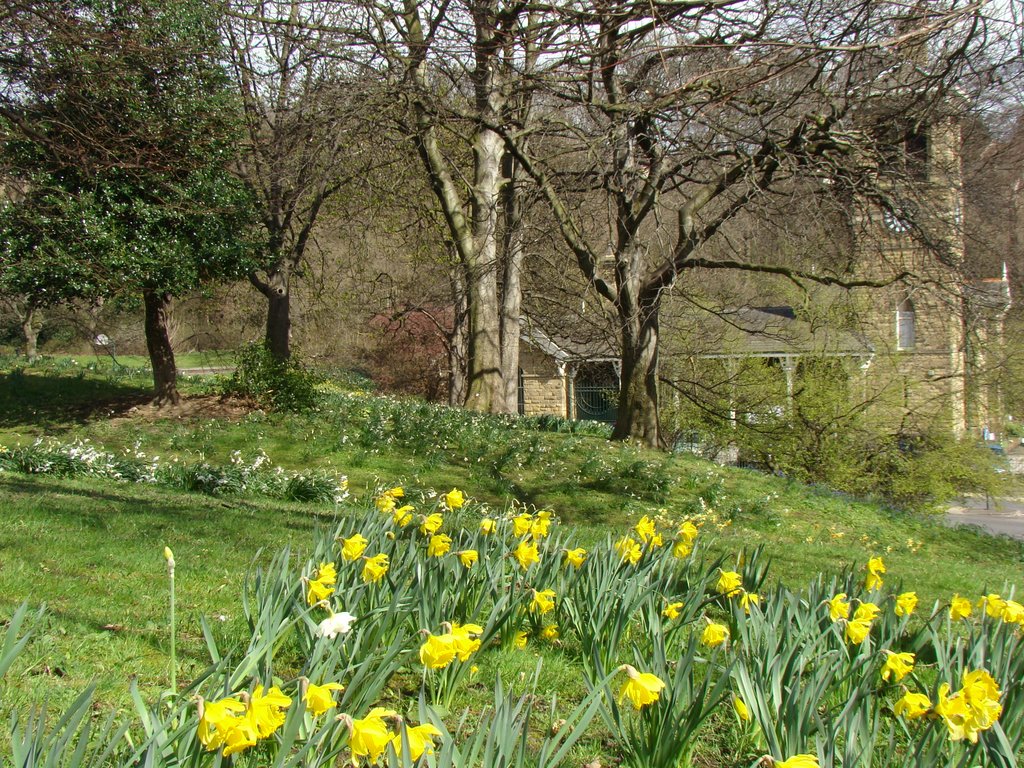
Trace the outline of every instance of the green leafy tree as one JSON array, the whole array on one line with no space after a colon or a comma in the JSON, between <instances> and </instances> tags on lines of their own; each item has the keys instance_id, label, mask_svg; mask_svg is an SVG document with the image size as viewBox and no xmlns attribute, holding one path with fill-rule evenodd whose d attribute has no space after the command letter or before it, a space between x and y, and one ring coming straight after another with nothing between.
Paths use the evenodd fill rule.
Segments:
<instances>
[{"instance_id":1,"label":"green leafy tree","mask_svg":"<svg viewBox=\"0 0 1024 768\"><path fill-rule=\"evenodd\" d=\"M6 182L22 191L0 214L0 290L28 295L40 306L78 297L140 297L145 307L145 329L158 403L177 402L176 370L166 322L172 298L211 279L241 276L254 267L261 250L254 236L253 206L248 192L227 171L239 131L238 107L223 70L216 11L192 0L130 0L126 3L70 1L22 4L0 19L0 73L5 87L0 99L0 137Z\"/></svg>"}]
</instances>

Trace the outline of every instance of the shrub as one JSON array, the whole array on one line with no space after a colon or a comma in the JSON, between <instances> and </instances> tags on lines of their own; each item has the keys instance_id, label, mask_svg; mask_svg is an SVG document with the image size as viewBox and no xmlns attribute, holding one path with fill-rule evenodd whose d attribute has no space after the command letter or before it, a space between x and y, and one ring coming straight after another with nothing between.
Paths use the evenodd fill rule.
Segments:
<instances>
[{"instance_id":1,"label":"shrub","mask_svg":"<svg viewBox=\"0 0 1024 768\"><path fill-rule=\"evenodd\" d=\"M252 399L261 407L268 410L285 411L306 411L314 409L318 405L319 395L316 388L318 377L300 363L294 353L289 359L282 361L276 360L263 342L256 342L245 347L240 353L236 370L226 386L225 393Z\"/></svg>"}]
</instances>

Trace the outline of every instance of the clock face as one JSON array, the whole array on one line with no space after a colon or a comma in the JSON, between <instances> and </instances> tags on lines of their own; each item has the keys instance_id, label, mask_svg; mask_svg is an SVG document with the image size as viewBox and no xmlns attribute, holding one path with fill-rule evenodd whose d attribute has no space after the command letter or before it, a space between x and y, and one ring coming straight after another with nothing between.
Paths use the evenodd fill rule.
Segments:
<instances>
[{"instance_id":1,"label":"clock face","mask_svg":"<svg viewBox=\"0 0 1024 768\"><path fill-rule=\"evenodd\" d=\"M889 210L883 211L883 220L886 227L892 232L899 234L904 234L910 230L910 224L905 219Z\"/></svg>"}]
</instances>

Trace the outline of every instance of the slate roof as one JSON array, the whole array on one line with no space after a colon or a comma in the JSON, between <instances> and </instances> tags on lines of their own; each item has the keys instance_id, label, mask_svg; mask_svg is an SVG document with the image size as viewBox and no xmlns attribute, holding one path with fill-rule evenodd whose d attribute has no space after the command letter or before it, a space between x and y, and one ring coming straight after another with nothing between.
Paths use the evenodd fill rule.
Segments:
<instances>
[{"instance_id":1,"label":"slate roof","mask_svg":"<svg viewBox=\"0 0 1024 768\"><path fill-rule=\"evenodd\" d=\"M815 326L797 317L791 306L770 307L742 307L727 309L717 313L702 313L698 326L700 347L688 351L695 357L719 358L728 357L772 357L788 355L852 356L869 357L875 352L867 340L852 333L821 325ZM600 336L587 340L571 339L547 333L524 317L520 338L560 362L585 362L618 361L619 351L613 340Z\"/></svg>"},{"instance_id":2,"label":"slate roof","mask_svg":"<svg viewBox=\"0 0 1024 768\"><path fill-rule=\"evenodd\" d=\"M708 316L705 337L712 341L702 349L694 350L694 355L702 357L741 357L754 356L769 357L789 355L856 356L869 357L875 352L868 340L853 333L824 325L814 325L799 318L790 306L773 307L743 307L728 309Z\"/></svg>"}]
</instances>

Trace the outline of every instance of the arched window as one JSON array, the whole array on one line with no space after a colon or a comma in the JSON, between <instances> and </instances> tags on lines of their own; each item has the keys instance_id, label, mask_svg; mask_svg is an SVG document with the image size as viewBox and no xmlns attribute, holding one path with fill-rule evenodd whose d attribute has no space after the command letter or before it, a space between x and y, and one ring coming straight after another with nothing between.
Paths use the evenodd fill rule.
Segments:
<instances>
[{"instance_id":1,"label":"arched window","mask_svg":"<svg viewBox=\"0 0 1024 768\"><path fill-rule=\"evenodd\" d=\"M906 350L914 348L916 340L915 329L915 312L913 302L907 297L898 305L896 314L897 324L897 350Z\"/></svg>"}]
</instances>

